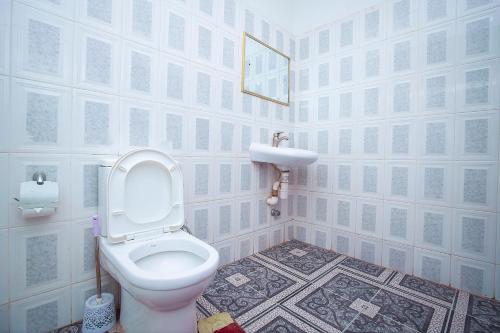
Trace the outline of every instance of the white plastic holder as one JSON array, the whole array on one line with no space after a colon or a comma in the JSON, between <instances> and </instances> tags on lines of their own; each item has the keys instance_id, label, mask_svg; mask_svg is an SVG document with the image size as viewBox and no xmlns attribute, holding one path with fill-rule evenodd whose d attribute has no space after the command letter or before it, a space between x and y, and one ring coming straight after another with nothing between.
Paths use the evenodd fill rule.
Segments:
<instances>
[{"instance_id":1,"label":"white plastic holder","mask_svg":"<svg viewBox=\"0 0 500 333\"><path fill-rule=\"evenodd\" d=\"M109 293L103 293L102 298L100 303L97 303L97 296L93 295L86 300L85 305L82 329L82 333L103 333L108 331L115 325L116 321L114 301L114 296Z\"/></svg>"}]
</instances>

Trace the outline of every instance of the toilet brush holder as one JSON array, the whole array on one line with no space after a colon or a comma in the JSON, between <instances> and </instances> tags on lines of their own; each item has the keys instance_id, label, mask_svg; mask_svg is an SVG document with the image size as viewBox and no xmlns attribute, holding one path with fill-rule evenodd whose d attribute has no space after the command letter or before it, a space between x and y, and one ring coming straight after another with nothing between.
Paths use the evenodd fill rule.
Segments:
<instances>
[{"instance_id":1,"label":"toilet brush holder","mask_svg":"<svg viewBox=\"0 0 500 333\"><path fill-rule=\"evenodd\" d=\"M101 280L99 254L99 243L100 227L98 218L95 215L92 219L93 232L95 240L95 255L96 277L96 295L92 296L86 300L85 305L82 327L82 333L103 333L108 331L115 325L116 321L114 297L111 293L101 293Z\"/></svg>"},{"instance_id":2,"label":"toilet brush holder","mask_svg":"<svg viewBox=\"0 0 500 333\"><path fill-rule=\"evenodd\" d=\"M92 296L86 300L85 305L82 327L82 333L103 333L109 331L116 323L114 300L113 295L109 293L103 293L99 303L96 295Z\"/></svg>"}]
</instances>

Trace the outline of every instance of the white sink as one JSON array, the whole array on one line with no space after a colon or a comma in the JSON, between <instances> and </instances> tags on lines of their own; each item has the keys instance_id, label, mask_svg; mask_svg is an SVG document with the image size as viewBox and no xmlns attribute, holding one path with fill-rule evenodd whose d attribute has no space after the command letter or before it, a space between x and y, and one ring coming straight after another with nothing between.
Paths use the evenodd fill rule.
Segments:
<instances>
[{"instance_id":1,"label":"white sink","mask_svg":"<svg viewBox=\"0 0 500 333\"><path fill-rule=\"evenodd\" d=\"M252 143L249 149L250 155L250 159L255 162L271 163L277 165L281 168L301 166L307 165L315 162L318 158L318 153L308 150L283 147L274 147L270 145Z\"/></svg>"}]
</instances>

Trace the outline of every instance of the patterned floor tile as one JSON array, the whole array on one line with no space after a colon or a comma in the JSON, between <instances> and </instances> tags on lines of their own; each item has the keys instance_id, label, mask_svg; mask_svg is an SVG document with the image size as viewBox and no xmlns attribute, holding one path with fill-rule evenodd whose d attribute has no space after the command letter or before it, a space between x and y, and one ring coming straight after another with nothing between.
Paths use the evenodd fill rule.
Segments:
<instances>
[{"instance_id":1,"label":"patterned floor tile","mask_svg":"<svg viewBox=\"0 0 500 333\"><path fill-rule=\"evenodd\" d=\"M366 301L359 298L357 298L351 303L350 308L351 308L370 318L374 318L378 313L380 309L380 307L376 305L370 303Z\"/></svg>"},{"instance_id":2,"label":"patterned floor tile","mask_svg":"<svg viewBox=\"0 0 500 333\"><path fill-rule=\"evenodd\" d=\"M281 307L277 307L256 320L250 324L243 327L247 333L316 333L323 332L316 328L315 328L295 315L287 311Z\"/></svg>"},{"instance_id":3,"label":"patterned floor tile","mask_svg":"<svg viewBox=\"0 0 500 333\"><path fill-rule=\"evenodd\" d=\"M349 269L364 276L375 280L381 282L385 282L389 276L393 273L393 270L380 266L373 264L358 259L347 257L342 261L341 261L339 266Z\"/></svg>"},{"instance_id":4,"label":"patterned floor tile","mask_svg":"<svg viewBox=\"0 0 500 333\"><path fill-rule=\"evenodd\" d=\"M477 333L481 332L482 333L491 332L500 333L500 326L495 325L488 321L484 321L466 314L454 311L452 315L452 318L449 332L456 332Z\"/></svg>"},{"instance_id":5,"label":"patterned floor tile","mask_svg":"<svg viewBox=\"0 0 500 333\"><path fill-rule=\"evenodd\" d=\"M500 302L478 296L472 295L464 291L460 291L458 297L455 308L453 312L451 324L451 329L458 332L500 332Z\"/></svg>"},{"instance_id":6,"label":"patterned floor tile","mask_svg":"<svg viewBox=\"0 0 500 333\"><path fill-rule=\"evenodd\" d=\"M199 306L210 315L220 312L229 312L233 318L237 318L251 311L257 307L263 305L269 299L246 284L236 288L233 284L227 284L218 288L207 291L197 300ZM267 304L266 309L272 306L272 304Z\"/></svg>"},{"instance_id":7,"label":"patterned floor tile","mask_svg":"<svg viewBox=\"0 0 500 333\"><path fill-rule=\"evenodd\" d=\"M313 284L307 287L283 303L284 307L303 318L307 321L315 325L328 332L338 333L343 331L359 313L350 307L352 301L343 298L329 289L318 287Z\"/></svg>"},{"instance_id":8,"label":"patterned floor tile","mask_svg":"<svg viewBox=\"0 0 500 333\"><path fill-rule=\"evenodd\" d=\"M224 266L218 271L217 279L224 281L220 283L230 283L237 287L244 285L247 285L261 293L268 298L270 298L278 294L284 290L295 285L304 283L286 272L278 271L276 267L273 267L266 263L256 261L253 257L249 257L240 260L234 264Z\"/></svg>"},{"instance_id":9,"label":"patterned floor tile","mask_svg":"<svg viewBox=\"0 0 500 333\"><path fill-rule=\"evenodd\" d=\"M394 290L386 290L382 289L372 299L370 303L374 304L380 307L379 314L391 319L420 332L434 331L438 330L445 324L446 316L449 311L447 308L414 297Z\"/></svg>"},{"instance_id":10,"label":"patterned floor tile","mask_svg":"<svg viewBox=\"0 0 500 333\"><path fill-rule=\"evenodd\" d=\"M367 280L363 280L359 277L339 269L334 269L331 273L314 283L317 285L331 290L342 297L353 301L359 298L368 302L376 295L379 290L379 287L373 283L368 282Z\"/></svg>"},{"instance_id":11,"label":"patterned floor tile","mask_svg":"<svg viewBox=\"0 0 500 333\"><path fill-rule=\"evenodd\" d=\"M272 306L297 290L303 287L303 281L292 275L254 257L247 257L233 264L227 265L219 269L215 281L198 300L198 304L209 314L226 311L230 313L241 325L261 312L268 309Z\"/></svg>"},{"instance_id":12,"label":"patterned floor tile","mask_svg":"<svg viewBox=\"0 0 500 333\"><path fill-rule=\"evenodd\" d=\"M344 257L343 255L318 247L294 240L274 247L256 254L256 257L271 262L272 264L289 271L308 281L312 280L323 274L337 265Z\"/></svg>"},{"instance_id":13,"label":"patterned floor tile","mask_svg":"<svg viewBox=\"0 0 500 333\"><path fill-rule=\"evenodd\" d=\"M416 294L429 300L437 302L445 306L452 307L456 298L458 295L458 290L454 288L436 283L431 281L406 274L398 273L388 284L397 288L411 293Z\"/></svg>"},{"instance_id":14,"label":"patterned floor tile","mask_svg":"<svg viewBox=\"0 0 500 333\"><path fill-rule=\"evenodd\" d=\"M343 333L407 333L415 333L417 332L401 324L386 317L378 315L371 318L371 317L360 314L353 321Z\"/></svg>"},{"instance_id":15,"label":"patterned floor tile","mask_svg":"<svg viewBox=\"0 0 500 333\"><path fill-rule=\"evenodd\" d=\"M227 312L236 320L241 324L245 323L248 319L252 318L264 311L272 307L275 303L249 286L247 285L236 287L231 284L227 284L219 288L206 292L198 298L197 303L209 316L221 312Z\"/></svg>"},{"instance_id":16,"label":"patterned floor tile","mask_svg":"<svg viewBox=\"0 0 500 333\"><path fill-rule=\"evenodd\" d=\"M487 322L492 325L500 327L500 302L494 300L481 297L473 295L470 295L468 309L467 314L484 322Z\"/></svg>"}]
</instances>

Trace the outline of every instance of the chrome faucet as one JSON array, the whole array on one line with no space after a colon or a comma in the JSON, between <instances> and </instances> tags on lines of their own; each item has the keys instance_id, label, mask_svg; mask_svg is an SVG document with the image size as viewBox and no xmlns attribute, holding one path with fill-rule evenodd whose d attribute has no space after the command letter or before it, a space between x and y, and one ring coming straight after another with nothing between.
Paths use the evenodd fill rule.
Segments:
<instances>
[{"instance_id":1,"label":"chrome faucet","mask_svg":"<svg viewBox=\"0 0 500 333\"><path fill-rule=\"evenodd\" d=\"M273 139L272 146L274 147L278 147L280 143L284 140L288 140L289 139L288 136L280 136L285 132L281 131L278 131L280 132L275 132L273 135Z\"/></svg>"}]
</instances>

